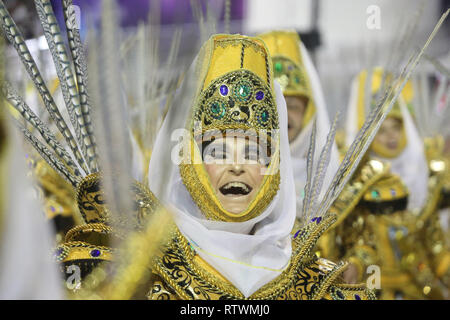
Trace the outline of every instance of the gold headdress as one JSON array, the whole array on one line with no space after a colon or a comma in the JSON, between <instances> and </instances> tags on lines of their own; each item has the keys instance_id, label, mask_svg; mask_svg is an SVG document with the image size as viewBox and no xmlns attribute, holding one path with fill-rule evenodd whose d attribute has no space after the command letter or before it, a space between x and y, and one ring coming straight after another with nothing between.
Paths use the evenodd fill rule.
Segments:
<instances>
[{"instance_id":1,"label":"gold headdress","mask_svg":"<svg viewBox=\"0 0 450 320\"><path fill-rule=\"evenodd\" d=\"M280 85L285 96L301 96L308 99L307 106L303 120L303 128L314 115L316 109L311 87L309 78L303 62L300 50L300 45L301 41L296 31L273 31L271 32L262 34L258 36L264 40L269 50L272 60L274 73L274 77Z\"/></svg>"},{"instance_id":2,"label":"gold headdress","mask_svg":"<svg viewBox=\"0 0 450 320\"><path fill-rule=\"evenodd\" d=\"M357 101L357 120L358 128L361 128L365 120L366 112L371 111L366 106L366 98L365 93L368 74L367 70L363 70L357 77L358 84ZM376 102L374 98L378 92L383 91L384 84L392 80L392 75L388 73L384 74L384 70L380 67L377 67L372 70L370 89L371 96L369 102L369 108L375 107ZM381 156L388 158L392 158L398 156L404 149L407 143L407 138L404 126L402 130L402 135L397 149L394 151L389 150L374 140L371 146L371 149ZM401 93L398 99L387 116L403 121L403 118L399 103L405 103L412 100L412 83L408 81Z\"/></svg>"},{"instance_id":3,"label":"gold headdress","mask_svg":"<svg viewBox=\"0 0 450 320\"><path fill-rule=\"evenodd\" d=\"M367 70L364 70L359 73L358 78L358 97L357 101L358 123L358 128L361 128L363 123L364 123L366 110L365 105L365 90L366 82L368 74ZM384 70L380 67L377 67L372 70L371 79L371 89L370 91L373 98L378 92L383 90L383 86L387 83L392 80L392 74L384 74ZM412 100L413 96L412 84L411 81L408 81L402 91L399 98L405 103L409 104ZM402 119L401 111L398 103L395 103L393 107L388 116L396 117L397 118ZM370 102L370 106L374 106L375 101L372 99Z\"/></svg>"},{"instance_id":4,"label":"gold headdress","mask_svg":"<svg viewBox=\"0 0 450 320\"><path fill-rule=\"evenodd\" d=\"M215 35L206 42L202 50L209 55L199 62L202 71L199 80L199 89L192 108L192 116L189 120L188 126L191 135L188 143L190 152L188 163L180 163L180 171L183 181L194 200L208 219L227 221L245 221L259 215L271 201L278 191L280 178L278 169L279 161L278 114L273 89L272 72L268 50L260 39L237 35ZM258 137L267 140L275 151L271 156L271 160L260 190L247 209L239 214L233 214L224 209L211 186L209 179L202 162L202 156L196 141L203 139L208 131L215 130L222 132L229 130L254 130Z\"/></svg>"},{"instance_id":5,"label":"gold headdress","mask_svg":"<svg viewBox=\"0 0 450 320\"><path fill-rule=\"evenodd\" d=\"M364 195L361 203L373 213L382 213L380 214L392 213L398 211L406 210L409 192L406 186L398 176L394 175L388 175L375 183Z\"/></svg>"}]
</instances>

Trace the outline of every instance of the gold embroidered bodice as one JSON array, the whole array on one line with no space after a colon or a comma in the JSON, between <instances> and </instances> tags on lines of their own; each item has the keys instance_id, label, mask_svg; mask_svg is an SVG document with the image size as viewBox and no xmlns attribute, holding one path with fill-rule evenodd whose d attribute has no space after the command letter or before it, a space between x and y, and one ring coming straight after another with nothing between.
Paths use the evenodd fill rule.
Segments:
<instances>
[{"instance_id":1,"label":"gold embroidered bodice","mask_svg":"<svg viewBox=\"0 0 450 320\"><path fill-rule=\"evenodd\" d=\"M246 299L244 295L224 277L198 255L174 224L166 227L170 234L167 241L154 253L149 261L137 264L135 258L118 265L120 270L128 270L124 279L107 281L97 287L93 287L87 296L121 297L117 290L130 289L126 296L138 299L146 297L150 299ZM292 255L290 263L280 275L252 294L248 299L269 299L292 300L319 299L375 299L374 293L363 285L350 285L342 283L341 275L347 267L347 263L335 263L318 257L314 254L313 249L318 239L336 218L333 214L323 220L317 219L303 228L295 227L292 232ZM80 186L78 202L83 215L88 223L74 228L67 233L65 242L56 249L56 256L62 267L75 264L81 268L83 283L85 277L96 272L95 267L100 266L109 261L113 261L124 252L111 249L111 237L121 237L104 219L101 202L95 203L91 199L101 199L98 176L89 177ZM136 184L136 201L141 205L148 203L153 205L143 207L137 210L136 216L153 214L159 204L152 194L142 186ZM136 235L142 234L140 240L129 248L128 252L143 250L139 243L145 240L143 231L135 230ZM145 268L154 275L148 279L140 278L134 270ZM136 288L131 284L144 282L146 289ZM119 281L123 283L116 287L109 287ZM148 208L146 214L139 214L144 208ZM132 240L133 235L127 237ZM127 281L131 281L129 286Z\"/></svg>"},{"instance_id":2,"label":"gold embroidered bodice","mask_svg":"<svg viewBox=\"0 0 450 320\"><path fill-rule=\"evenodd\" d=\"M312 223L305 228L292 233L293 254L289 266L276 278L252 294L248 299L304 300L315 299L331 299L338 300L349 299L354 300L375 298L374 293L363 285L351 285L343 284L340 277L346 267L345 263L336 264L324 259L319 258L310 251L320 234L329 226L331 219L318 224ZM217 299L221 300L232 299L246 299L242 293L199 256L180 232L175 230L173 236L163 249L161 255L156 259L153 272L156 276L148 294L148 299Z\"/></svg>"}]
</instances>

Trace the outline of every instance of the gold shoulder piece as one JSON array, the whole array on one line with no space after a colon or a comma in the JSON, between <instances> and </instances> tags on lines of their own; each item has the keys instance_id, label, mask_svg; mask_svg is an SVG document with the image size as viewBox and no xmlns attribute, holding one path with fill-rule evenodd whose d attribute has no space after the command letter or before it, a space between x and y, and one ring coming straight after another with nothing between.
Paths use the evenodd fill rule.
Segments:
<instances>
[{"instance_id":1,"label":"gold shoulder piece","mask_svg":"<svg viewBox=\"0 0 450 320\"><path fill-rule=\"evenodd\" d=\"M110 218L110 214L105 201L104 191L102 190L100 173L93 173L84 178L77 187L76 197L79 209L83 218L87 224L94 223L107 223ZM155 211L160 205L159 201L149 189L139 182L136 181L132 184L131 189L136 205L134 214L132 215L135 219L136 225L141 225L143 221L150 213Z\"/></svg>"},{"instance_id":2,"label":"gold shoulder piece","mask_svg":"<svg viewBox=\"0 0 450 320\"><path fill-rule=\"evenodd\" d=\"M329 286L329 289L323 299L336 300L376 300L377 298L374 290L368 289L365 285L361 284L340 284L336 285Z\"/></svg>"},{"instance_id":3,"label":"gold shoulder piece","mask_svg":"<svg viewBox=\"0 0 450 320\"><path fill-rule=\"evenodd\" d=\"M101 262L112 260L114 251L111 247L114 238L120 239L124 239L123 231L119 229L121 225L112 223L110 214L106 205L104 197L104 191L101 185L101 173L95 173L89 175L81 181L77 188L76 197L80 211L86 223L74 227L67 232L63 243L56 248L55 255L57 260L61 262L63 268L70 265L77 265L81 270L81 277L83 278L87 275ZM134 200L133 226L137 230L141 230L147 217L160 208L160 203L150 190L145 186L135 181L130 187Z\"/></svg>"},{"instance_id":4,"label":"gold shoulder piece","mask_svg":"<svg viewBox=\"0 0 450 320\"><path fill-rule=\"evenodd\" d=\"M168 286L166 282L158 276L154 274L154 280L150 291L148 292L147 297L148 300L179 300L179 297L173 289L169 286Z\"/></svg>"}]
</instances>

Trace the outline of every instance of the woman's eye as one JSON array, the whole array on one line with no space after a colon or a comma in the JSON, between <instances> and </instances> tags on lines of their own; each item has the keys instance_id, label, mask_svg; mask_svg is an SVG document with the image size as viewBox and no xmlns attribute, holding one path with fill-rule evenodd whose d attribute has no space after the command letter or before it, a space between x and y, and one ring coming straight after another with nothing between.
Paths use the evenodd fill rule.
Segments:
<instances>
[{"instance_id":1,"label":"woman's eye","mask_svg":"<svg viewBox=\"0 0 450 320\"><path fill-rule=\"evenodd\" d=\"M227 154L222 152L217 152L213 155L214 159L223 159L223 160L227 159Z\"/></svg>"},{"instance_id":2,"label":"woman's eye","mask_svg":"<svg viewBox=\"0 0 450 320\"><path fill-rule=\"evenodd\" d=\"M223 160L227 159L227 154L226 152L221 150L213 149L210 153L210 157L215 160Z\"/></svg>"},{"instance_id":3,"label":"woman's eye","mask_svg":"<svg viewBox=\"0 0 450 320\"><path fill-rule=\"evenodd\" d=\"M257 161L258 159L258 153L255 151L248 151L250 152L246 152L246 160L252 160Z\"/></svg>"}]
</instances>

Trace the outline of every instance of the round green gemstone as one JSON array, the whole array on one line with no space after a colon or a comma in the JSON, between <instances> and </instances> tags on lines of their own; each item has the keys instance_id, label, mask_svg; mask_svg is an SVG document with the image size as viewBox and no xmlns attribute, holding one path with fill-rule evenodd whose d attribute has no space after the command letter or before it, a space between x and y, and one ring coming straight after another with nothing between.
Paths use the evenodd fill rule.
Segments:
<instances>
[{"instance_id":1,"label":"round green gemstone","mask_svg":"<svg viewBox=\"0 0 450 320\"><path fill-rule=\"evenodd\" d=\"M234 85L233 94L234 98L235 98L239 101L244 102L249 100L252 95L253 89L252 84L248 81L241 81Z\"/></svg>"},{"instance_id":2,"label":"round green gemstone","mask_svg":"<svg viewBox=\"0 0 450 320\"><path fill-rule=\"evenodd\" d=\"M211 106L211 111L216 114L220 112L220 105L217 103L213 103Z\"/></svg>"},{"instance_id":3,"label":"round green gemstone","mask_svg":"<svg viewBox=\"0 0 450 320\"><path fill-rule=\"evenodd\" d=\"M220 119L224 116L226 111L225 106L221 103L217 102L213 102L210 107L211 113L212 111L212 116L216 119Z\"/></svg>"},{"instance_id":4,"label":"round green gemstone","mask_svg":"<svg viewBox=\"0 0 450 320\"><path fill-rule=\"evenodd\" d=\"M282 71L283 67L281 62L276 62L274 66L275 66L275 71L280 72Z\"/></svg>"},{"instance_id":5,"label":"round green gemstone","mask_svg":"<svg viewBox=\"0 0 450 320\"><path fill-rule=\"evenodd\" d=\"M240 96L244 98L248 96L250 92L250 88L246 85L240 85L239 90L239 92L238 90Z\"/></svg>"},{"instance_id":6,"label":"round green gemstone","mask_svg":"<svg viewBox=\"0 0 450 320\"><path fill-rule=\"evenodd\" d=\"M300 81L299 77L296 76L295 79L295 81L297 84L301 82Z\"/></svg>"}]
</instances>

